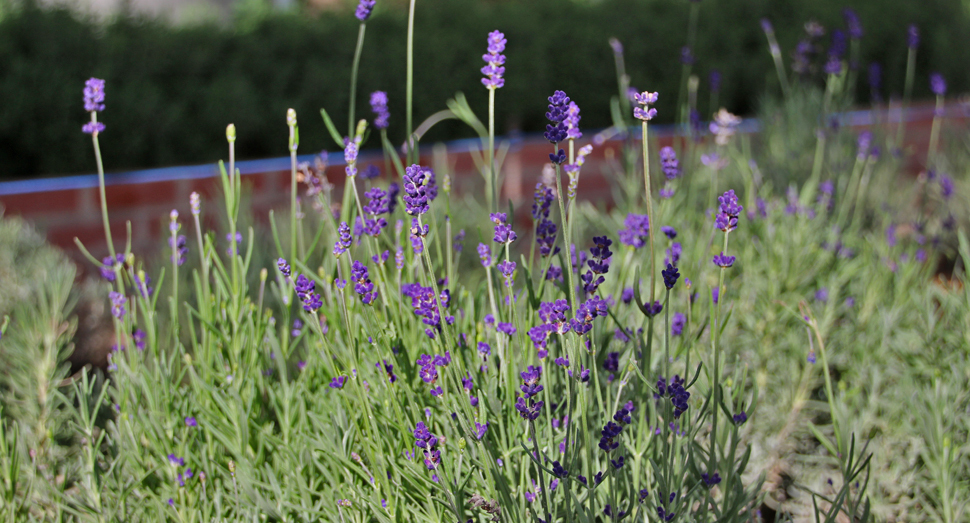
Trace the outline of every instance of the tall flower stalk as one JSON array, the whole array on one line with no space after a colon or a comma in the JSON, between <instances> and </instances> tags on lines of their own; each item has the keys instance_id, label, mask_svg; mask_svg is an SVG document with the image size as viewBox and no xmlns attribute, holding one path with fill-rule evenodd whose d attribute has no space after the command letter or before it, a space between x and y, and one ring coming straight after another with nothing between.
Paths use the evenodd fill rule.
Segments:
<instances>
[{"instance_id":1,"label":"tall flower stalk","mask_svg":"<svg viewBox=\"0 0 970 523\"><path fill-rule=\"evenodd\" d=\"M494 150L494 121L495 91L504 86L505 58L504 52L507 41L503 33L497 30L488 34L488 52L483 56L483 60L488 64L481 69L483 75L482 82L489 91L488 149L487 166L488 172L486 178L486 196L488 204L489 212L496 212L498 203L497 175L495 171Z\"/></svg>"},{"instance_id":2,"label":"tall flower stalk","mask_svg":"<svg viewBox=\"0 0 970 523\"><path fill-rule=\"evenodd\" d=\"M355 126L355 119L356 97L359 64L366 30L366 21L370 16L377 0L360 0L355 15L360 21L358 37L351 72L348 118L348 137L353 134Z\"/></svg>"}]
</instances>

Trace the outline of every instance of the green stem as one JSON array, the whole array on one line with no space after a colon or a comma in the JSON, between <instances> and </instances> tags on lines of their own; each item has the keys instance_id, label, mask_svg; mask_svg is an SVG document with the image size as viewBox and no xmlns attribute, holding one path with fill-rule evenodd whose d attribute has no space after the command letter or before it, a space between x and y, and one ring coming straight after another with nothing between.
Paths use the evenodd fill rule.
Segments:
<instances>
[{"instance_id":1,"label":"green stem","mask_svg":"<svg viewBox=\"0 0 970 523\"><path fill-rule=\"evenodd\" d=\"M406 130L409 164L413 153L411 136L413 131L412 109L413 101L413 43L415 6L416 0L410 0L409 10L407 40L407 52L406 95Z\"/></svg>"},{"instance_id":2,"label":"green stem","mask_svg":"<svg viewBox=\"0 0 970 523\"><path fill-rule=\"evenodd\" d=\"M348 127L348 136L353 137L355 133L355 117L356 97L358 73L359 65L364 39L366 27L366 23L361 23L353 61L352 65L350 89Z\"/></svg>"},{"instance_id":3,"label":"green stem","mask_svg":"<svg viewBox=\"0 0 970 523\"><path fill-rule=\"evenodd\" d=\"M927 166L931 167L935 166L936 160L939 137L942 118L944 101L943 96L936 96L936 105L932 125L929 148L927 160Z\"/></svg>"},{"instance_id":4,"label":"green stem","mask_svg":"<svg viewBox=\"0 0 970 523\"><path fill-rule=\"evenodd\" d=\"M488 155L488 176L486 177L489 212L496 212L496 207L498 203L497 177L495 171L494 156L494 109L495 89L489 89L489 132Z\"/></svg>"},{"instance_id":5,"label":"green stem","mask_svg":"<svg viewBox=\"0 0 970 523\"><path fill-rule=\"evenodd\" d=\"M114 249L106 203L105 184L103 164L99 144L98 135L96 132L92 134L92 139L96 160L97 170L98 168L100 200L102 216L108 247L108 251L112 259L112 263L114 266L116 254ZM92 111L91 116L92 122L97 122L96 112Z\"/></svg>"}]
</instances>

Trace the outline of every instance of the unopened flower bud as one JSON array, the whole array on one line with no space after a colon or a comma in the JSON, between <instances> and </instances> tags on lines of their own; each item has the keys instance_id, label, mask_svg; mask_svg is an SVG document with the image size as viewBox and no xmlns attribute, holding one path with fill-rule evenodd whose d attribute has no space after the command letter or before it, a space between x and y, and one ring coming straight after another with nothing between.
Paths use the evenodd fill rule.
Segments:
<instances>
[{"instance_id":1,"label":"unopened flower bud","mask_svg":"<svg viewBox=\"0 0 970 523\"><path fill-rule=\"evenodd\" d=\"M234 124L228 124L226 131L227 142L231 143L235 142L236 138L236 130ZM294 122L295 120L295 112L294 114Z\"/></svg>"},{"instance_id":2,"label":"unopened flower bud","mask_svg":"<svg viewBox=\"0 0 970 523\"><path fill-rule=\"evenodd\" d=\"M355 133L355 138L359 138L362 137L367 127L367 120L362 119L358 122Z\"/></svg>"},{"instance_id":3,"label":"unopened flower bud","mask_svg":"<svg viewBox=\"0 0 970 523\"><path fill-rule=\"evenodd\" d=\"M268 275L268 271L266 268L262 268L260 272L260 281L264 283L267 279Z\"/></svg>"},{"instance_id":4,"label":"unopened flower bud","mask_svg":"<svg viewBox=\"0 0 970 523\"><path fill-rule=\"evenodd\" d=\"M235 465L234 461L230 460L228 463L228 468L230 472L230 474L234 475L235 471Z\"/></svg>"},{"instance_id":5,"label":"unopened flower bud","mask_svg":"<svg viewBox=\"0 0 970 523\"><path fill-rule=\"evenodd\" d=\"M190 195L190 206L192 214L196 216L200 215L200 195L196 192L192 192Z\"/></svg>"},{"instance_id":6,"label":"unopened flower bud","mask_svg":"<svg viewBox=\"0 0 970 523\"><path fill-rule=\"evenodd\" d=\"M291 108L287 110L286 116L287 126L293 127L297 125L296 113L294 109Z\"/></svg>"}]
</instances>

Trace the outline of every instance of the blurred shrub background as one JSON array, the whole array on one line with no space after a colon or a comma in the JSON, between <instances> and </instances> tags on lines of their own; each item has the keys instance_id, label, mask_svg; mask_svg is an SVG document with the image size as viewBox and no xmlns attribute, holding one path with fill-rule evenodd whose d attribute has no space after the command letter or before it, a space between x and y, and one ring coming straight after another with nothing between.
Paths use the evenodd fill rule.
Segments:
<instances>
[{"instance_id":1,"label":"blurred shrub background","mask_svg":"<svg viewBox=\"0 0 970 523\"><path fill-rule=\"evenodd\" d=\"M82 81L93 75L107 80L109 103L103 118L112 139L103 141L108 171L209 162L223 154L225 124L233 121L239 130L238 150L243 159L285 154L285 109L293 106L301 117L301 152L314 152L331 145L318 112L327 107L341 130L345 128L350 65L359 24L349 3L344 9L323 11L304 4L281 11L254 0L241 1L228 19L205 16L180 23L121 13L107 17L84 16L63 7L40 8L31 0L13 6L6 0L0 28L0 179L93 171L93 154L79 129L86 119L81 102ZM506 87L497 95L497 131L537 132L544 126L545 97L562 88L582 106L584 129L609 126L609 99L617 93L612 55L607 40L612 35L624 44L632 86L663 92L659 105L661 118L673 118L690 7L688 0L604 0L590 3L565 0L419 0L415 47L415 123L445 107L445 100L462 90L481 114L488 101L479 79L487 32L497 28L508 36ZM790 72L790 57L806 21L814 19L830 30L844 25L840 10L850 6L858 12L865 30L857 101L867 103L870 91L864 70L872 61L883 65L883 98L901 93L905 76L906 26L914 22L922 30L914 97L929 96L928 73L937 70L947 78L951 93L965 92L970 84L969 7L964 0L878 0L849 2L832 0L702 0L694 71L701 80L699 99L702 115L710 115L708 73L715 68L723 73L720 104L739 114L752 114L768 95L777 94L777 82L758 19L766 16L773 22ZM391 137L403 142L406 23L406 1L381 1L368 24L361 68L357 115L370 117L366 93L380 89L390 93ZM468 132L456 122L435 127L425 141L465 137Z\"/></svg>"}]
</instances>

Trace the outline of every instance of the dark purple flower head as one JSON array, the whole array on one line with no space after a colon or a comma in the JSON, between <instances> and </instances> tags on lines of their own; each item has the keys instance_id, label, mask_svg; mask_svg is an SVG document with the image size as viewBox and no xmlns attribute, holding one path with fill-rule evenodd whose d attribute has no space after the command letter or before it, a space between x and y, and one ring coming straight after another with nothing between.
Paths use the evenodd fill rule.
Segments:
<instances>
[{"instance_id":1,"label":"dark purple flower head","mask_svg":"<svg viewBox=\"0 0 970 523\"><path fill-rule=\"evenodd\" d=\"M517 239L517 235L512 229L511 225L507 223L507 213L490 213L490 220L495 224L493 241L502 244L508 244L513 242Z\"/></svg>"},{"instance_id":2,"label":"dark purple flower head","mask_svg":"<svg viewBox=\"0 0 970 523\"><path fill-rule=\"evenodd\" d=\"M679 336L683 333L683 329L686 322L686 318L684 314L677 312L679 313L675 313L671 322L671 336Z\"/></svg>"},{"instance_id":3,"label":"dark purple flower head","mask_svg":"<svg viewBox=\"0 0 970 523\"><path fill-rule=\"evenodd\" d=\"M676 153L673 148L669 146L666 146L661 149L659 153L663 172L668 180L675 180L680 174L679 164Z\"/></svg>"},{"instance_id":4,"label":"dark purple flower head","mask_svg":"<svg viewBox=\"0 0 970 523\"><path fill-rule=\"evenodd\" d=\"M362 304L372 304L377 297L378 293L374 288L374 285L369 277L369 271L367 267L358 260L354 260L351 270L351 278L355 283L355 291L360 295Z\"/></svg>"},{"instance_id":5,"label":"dark purple flower head","mask_svg":"<svg viewBox=\"0 0 970 523\"><path fill-rule=\"evenodd\" d=\"M938 177L938 182L940 186L941 195L944 199L949 200L954 192L954 183L952 179L947 174L943 174Z\"/></svg>"},{"instance_id":6,"label":"dark purple flower head","mask_svg":"<svg viewBox=\"0 0 970 523\"><path fill-rule=\"evenodd\" d=\"M116 279L116 274L114 268L114 264L124 264L124 254L118 253L113 261L110 256L103 258L101 267L100 268L100 275L106 280L113 283Z\"/></svg>"},{"instance_id":7,"label":"dark purple flower head","mask_svg":"<svg viewBox=\"0 0 970 523\"><path fill-rule=\"evenodd\" d=\"M721 482L721 478L718 472L714 472L713 476L706 473L702 473L702 478L705 484L709 487L713 487Z\"/></svg>"},{"instance_id":8,"label":"dark purple flower head","mask_svg":"<svg viewBox=\"0 0 970 523\"><path fill-rule=\"evenodd\" d=\"M375 129L381 130L387 128L389 124L389 119L388 100L387 93L383 91L375 91L370 96L370 104L373 112L376 116L373 124Z\"/></svg>"},{"instance_id":9,"label":"dark purple flower head","mask_svg":"<svg viewBox=\"0 0 970 523\"><path fill-rule=\"evenodd\" d=\"M291 274L291 267L284 258L279 258L277 261L278 269L285 278L289 278Z\"/></svg>"},{"instance_id":10,"label":"dark purple flower head","mask_svg":"<svg viewBox=\"0 0 970 523\"><path fill-rule=\"evenodd\" d=\"M376 0L359 0L359 3L356 9L355 14L356 18L362 22L364 22L369 18L376 3Z\"/></svg>"},{"instance_id":11,"label":"dark purple flower head","mask_svg":"<svg viewBox=\"0 0 970 523\"><path fill-rule=\"evenodd\" d=\"M537 220L541 218L548 218L554 198L554 193L551 187L540 182L536 184L532 208L532 216L533 220Z\"/></svg>"},{"instance_id":12,"label":"dark purple flower head","mask_svg":"<svg viewBox=\"0 0 970 523\"><path fill-rule=\"evenodd\" d=\"M661 228L661 232L662 232L671 240L675 239L677 235L677 232L673 227L669 226L662 226Z\"/></svg>"},{"instance_id":13,"label":"dark purple flower head","mask_svg":"<svg viewBox=\"0 0 970 523\"><path fill-rule=\"evenodd\" d=\"M338 228L338 233L339 239L335 243L333 251L334 256L338 257L347 251L350 247L352 243L352 239L349 226L346 222L342 222Z\"/></svg>"},{"instance_id":14,"label":"dark purple flower head","mask_svg":"<svg viewBox=\"0 0 970 523\"><path fill-rule=\"evenodd\" d=\"M195 427L197 426L197 422L195 417L186 417L184 420L186 426L191 427Z\"/></svg>"},{"instance_id":15,"label":"dark purple flower head","mask_svg":"<svg viewBox=\"0 0 970 523\"><path fill-rule=\"evenodd\" d=\"M667 289L672 289L676 283L680 275L679 270L671 264L668 264L667 269L663 270L662 274L664 281L664 283Z\"/></svg>"},{"instance_id":16,"label":"dark purple flower head","mask_svg":"<svg viewBox=\"0 0 970 523\"><path fill-rule=\"evenodd\" d=\"M527 398L531 398L543 390L543 386L538 383L542 374L542 366L532 366L530 365L526 371L520 373L520 377L525 382L520 387L520 389Z\"/></svg>"},{"instance_id":17,"label":"dark purple flower head","mask_svg":"<svg viewBox=\"0 0 970 523\"><path fill-rule=\"evenodd\" d=\"M643 92L635 95L635 100L639 107L634 108L634 117L643 121L647 121L652 120L656 115L658 111L654 108L649 108L648 106L656 103L658 97L658 93Z\"/></svg>"},{"instance_id":18,"label":"dark purple flower head","mask_svg":"<svg viewBox=\"0 0 970 523\"><path fill-rule=\"evenodd\" d=\"M559 149L557 153L549 153L549 157L551 162L558 165L564 164L567 158L564 149Z\"/></svg>"},{"instance_id":19,"label":"dark purple flower head","mask_svg":"<svg viewBox=\"0 0 970 523\"><path fill-rule=\"evenodd\" d=\"M880 99L880 95L882 71L881 67L879 63L874 62L869 65L868 74L868 80L873 99L878 101Z\"/></svg>"},{"instance_id":20,"label":"dark purple flower head","mask_svg":"<svg viewBox=\"0 0 970 523\"><path fill-rule=\"evenodd\" d=\"M516 267L516 263L506 260L504 260L497 265L497 267L503 276L505 280L506 287L511 288L513 284L514 280L514 274Z\"/></svg>"},{"instance_id":21,"label":"dark purple flower head","mask_svg":"<svg viewBox=\"0 0 970 523\"><path fill-rule=\"evenodd\" d=\"M431 188L433 181L430 169L425 168L417 164L413 164L407 168L403 180L405 193L403 197L406 205L406 210L407 214L414 216L426 213L430 208L430 202L433 198Z\"/></svg>"},{"instance_id":22,"label":"dark purple flower head","mask_svg":"<svg viewBox=\"0 0 970 523\"><path fill-rule=\"evenodd\" d=\"M709 74L709 79L710 89L713 93L717 93L720 91L721 83L722 76L719 70L713 69Z\"/></svg>"},{"instance_id":23,"label":"dark purple flower head","mask_svg":"<svg viewBox=\"0 0 970 523\"><path fill-rule=\"evenodd\" d=\"M826 74L833 75L837 75L841 73L842 69L842 63L838 57L830 55L825 65L824 70Z\"/></svg>"},{"instance_id":24,"label":"dark purple flower head","mask_svg":"<svg viewBox=\"0 0 970 523\"><path fill-rule=\"evenodd\" d=\"M84 108L86 112L99 112L105 109L104 101L105 99L105 80L94 78L93 77L85 82L85 86L83 90Z\"/></svg>"},{"instance_id":25,"label":"dark purple flower head","mask_svg":"<svg viewBox=\"0 0 970 523\"><path fill-rule=\"evenodd\" d=\"M566 110L566 115L564 120L567 130L567 139L578 139L582 137L582 133L579 128L579 122L581 118L580 113L580 109L574 101L570 101Z\"/></svg>"},{"instance_id":26,"label":"dark purple flower head","mask_svg":"<svg viewBox=\"0 0 970 523\"><path fill-rule=\"evenodd\" d=\"M836 29L831 33L831 44L828 53L830 57L834 57L840 59L845 55L846 47L846 35L842 30Z\"/></svg>"},{"instance_id":27,"label":"dark purple flower head","mask_svg":"<svg viewBox=\"0 0 970 523\"><path fill-rule=\"evenodd\" d=\"M761 18L760 22L762 29L766 34L772 34L774 33L772 24L771 24L770 20L766 18Z\"/></svg>"},{"instance_id":28,"label":"dark purple flower head","mask_svg":"<svg viewBox=\"0 0 970 523\"><path fill-rule=\"evenodd\" d=\"M127 301L127 297L123 294L115 291L110 291L109 296L112 303L111 312L114 317L120 320L124 317L127 311L126 310L125 305Z\"/></svg>"},{"instance_id":29,"label":"dark purple flower head","mask_svg":"<svg viewBox=\"0 0 970 523\"><path fill-rule=\"evenodd\" d=\"M940 97L945 96L946 92L946 84L945 80L941 74L937 72L930 74L930 82L931 90L933 94Z\"/></svg>"},{"instance_id":30,"label":"dark purple flower head","mask_svg":"<svg viewBox=\"0 0 970 523\"><path fill-rule=\"evenodd\" d=\"M551 123L546 126L546 130L544 134L545 138L552 143L558 143L565 140L568 134L567 126L565 122L570 102L569 97L562 91L556 90L553 95L548 98L549 105L546 117Z\"/></svg>"},{"instance_id":31,"label":"dark purple flower head","mask_svg":"<svg viewBox=\"0 0 970 523\"><path fill-rule=\"evenodd\" d=\"M587 334L592 328L592 323L598 315L604 317L608 315L608 304L606 300L594 295L577 307L576 317L572 319L572 330L579 335Z\"/></svg>"},{"instance_id":32,"label":"dark purple flower head","mask_svg":"<svg viewBox=\"0 0 970 523\"><path fill-rule=\"evenodd\" d=\"M680 60L682 64L687 65L691 65L695 63L695 58L690 47L689 46L685 46L681 48L681 53Z\"/></svg>"},{"instance_id":33,"label":"dark purple flower head","mask_svg":"<svg viewBox=\"0 0 970 523\"><path fill-rule=\"evenodd\" d=\"M650 232L648 216L630 213L626 218L624 222L625 228L618 231L619 242L632 247L638 249L646 245Z\"/></svg>"},{"instance_id":34,"label":"dark purple flower head","mask_svg":"<svg viewBox=\"0 0 970 523\"><path fill-rule=\"evenodd\" d=\"M914 24L909 24L907 32L907 45L909 49L916 49L919 45L919 32L918 27Z\"/></svg>"},{"instance_id":35,"label":"dark purple flower head","mask_svg":"<svg viewBox=\"0 0 970 523\"><path fill-rule=\"evenodd\" d=\"M335 389L342 389L346 381L346 376L337 376L330 381L329 387Z\"/></svg>"},{"instance_id":36,"label":"dark purple flower head","mask_svg":"<svg viewBox=\"0 0 970 523\"><path fill-rule=\"evenodd\" d=\"M860 19L855 11L850 8L845 8L843 11L843 15L850 38L856 40L860 39L863 35L863 30Z\"/></svg>"},{"instance_id":37,"label":"dark purple flower head","mask_svg":"<svg viewBox=\"0 0 970 523\"><path fill-rule=\"evenodd\" d=\"M519 397L515 405L516 410L517 410L522 418L531 421L535 420L539 417L544 401L535 401L530 398L527 402L523 397Z\"/></svg>"},{"instance_id":38,"label":"dark purple flower head","mask_svg":"<svg viewBox=\"0 0 970 523\"><path fill-rule=\"evenodd\" d=\"M489 246L483 243L480 243L477 248L477 250L481 262L484 267L490 267L492 263L491 252Z\"/></svg>"},{"instance_id":39,"label":"dark purple flower head","mask_svg":"<svg viewBox=\"0 0 970 523\"><path fill-rule=\"evenodd\" d=\"M373 187L364 194L368 198L368 202L363 208L364 213L371 215L378 215L387 213L389 204L387 194L387 192L378 187Z\"/></svg>"},{"instance_id":40,"label":"dark purple flower head","mask_svg":"<svg viewBox=\"0 0 970 523\"><path fill-rule=\"evenodd\" d=\"M101 122L88 122L82 126L82 132L86 134L97 134L103 132L105 129L105 125Z\"/></svg>"},{"instance_id":41,"label":"dark purple flower head","mask_svg":"<svg viewBox=\"0 0 970 523\"><path fill-rule=\"evenodd\" d=\"M619 352L609 352L606 356L603 365L604 370L615 373L619 370Z\"/></svg>"},{"instance_id":42,"label":"dark purple flower head","mask_svg":"<svg viewBox=\"0 0 970 523\"><path fill-rule=\"evenodd\" d=\"M507 41L503 33L497 30L488 34L488 53L481 58L488 64L481 69L481 73L486 76L481 81L488 89L493 90L500 88L504 86L504 79L503 77L505 70L504 64L506 59L504 52Z\"/></svg>"},{"instance_id":43,"label":"dark purple flower head","mask_svg":"<svg viewBox=\"0 0 970 523\"><path fill-rule=\"evenodd\" d=\"M619 447L619 442L615 440L621 435L622 427L610 420L601 431L601 438L599 442L599 448L607 453L611 452Z\"/></svg>"},{"instance_id":44,"label":"dark purple flower head","mask_svg":"<svg viewBox=\"0 0 970 523\"><path fill-rule=\"evenodd\" d=\"M746 422L748 418L747 414L743 411L739 413L734 415L733 416L733 422L737 425L742 425Z\"/></svg>"},{"instance_id":45,"label":"dark purple flower head","mask_svg":"<svg viewBox=\"0 0 970 523\"><path fill-rule=\"evenodd\" d=\"M723 268L727 268L732 267L736 259L734 256L727 256L722 251L719 255L715 255L713 259L713 263L718 266Z\"/></svg>"}]
</instances>

